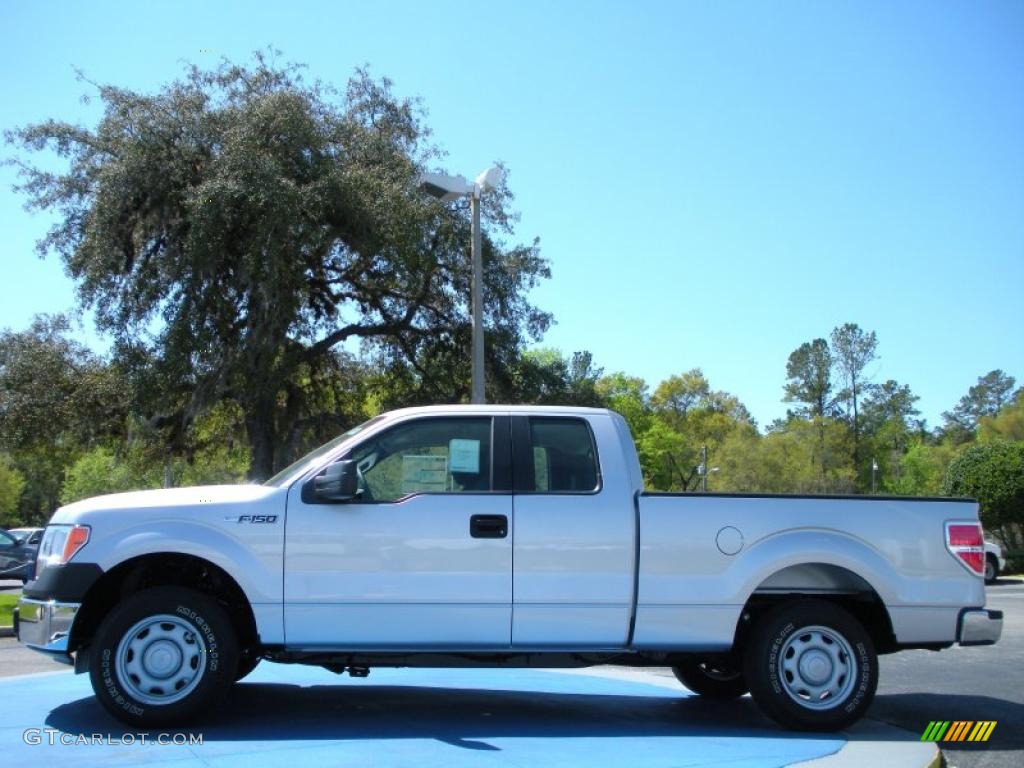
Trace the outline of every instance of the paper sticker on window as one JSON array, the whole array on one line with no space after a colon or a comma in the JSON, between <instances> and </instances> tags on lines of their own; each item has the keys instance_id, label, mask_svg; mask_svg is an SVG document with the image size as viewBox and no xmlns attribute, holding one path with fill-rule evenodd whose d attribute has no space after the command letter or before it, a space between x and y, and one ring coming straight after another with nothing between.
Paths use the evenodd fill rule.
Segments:
<instances>
[{"instance_id":1,"label":"paper sticker on window","mask_svg":"<svg viewBox=\"0 0 1024 768\"><path fill-rule=\"evenodd\" d=\"M479 474L480 441L471 439L451 439L449 445L450 466L451 472L457 472Z\"/></svg>"},{"instance_id":2,"label":"paper sticker on window","mask_svg":"<svg viewBox=\"0 0 1024 768\"><path fill-rule=\"evenodd\" d=\"M402 490L403 494L447 491L447 459L442 455L404 455L402 459Z\"/></svg>"}]
</instances>

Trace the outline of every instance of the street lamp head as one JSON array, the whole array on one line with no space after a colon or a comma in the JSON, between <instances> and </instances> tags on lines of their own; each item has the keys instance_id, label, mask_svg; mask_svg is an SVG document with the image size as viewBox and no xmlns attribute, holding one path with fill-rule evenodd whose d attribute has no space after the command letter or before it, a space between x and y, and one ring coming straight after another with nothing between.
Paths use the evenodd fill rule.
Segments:
<instances>
[{"instance_id":1,"label":"street lamp head","mask_svg":"<svg viewBox=\"0 0 1024 768\"><path fill-rule=\"evenodd\" d=\"M463 177L437 173L422 173L419 179L421 190L445 203L473 193L475 186Z\"/></svg>"},{"instance_id":2,"label":"street lamp head","mask_svg":"<svg viewBox=\"0 0 1024 768\"><path fill-rule=\"evenodd\" d=\"M480 192L485 192L498 188L503 182L506 174L502 168L495 166L488 169L479 174L475 181L477 187Z\"/></svg>"}]
</instances>

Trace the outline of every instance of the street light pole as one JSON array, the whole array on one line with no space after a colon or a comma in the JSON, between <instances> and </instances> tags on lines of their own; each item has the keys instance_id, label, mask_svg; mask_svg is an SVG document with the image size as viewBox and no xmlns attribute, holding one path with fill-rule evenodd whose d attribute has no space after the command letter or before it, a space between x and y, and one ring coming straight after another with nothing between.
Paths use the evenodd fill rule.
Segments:
<instances>
[{"instance_id":1,"label":"street light pole","mask_svg":"<svg viewBox=\"0 0 1024 768\"><path fill-rule=\"evenodd\" d=\"M462 177L438 173L423 173L420 177L420 188L428 194L444 202L467 196L471 199L471 251L472 273L471 296L472 336L471 343L471 404L485 404L483 301L482 241L480 217L480 199L483 192L499 188L503 182L505 173L501 167L492 167L481 173L472 184Z\"/></svg>"},{"instance_id":2,"label":"street light pole","mask_svg":"<svg viewBox=\"0 0 1024 768\"><path fill-rule=\"evenodd\" d=\"M707 448L707 444L702 444L702 459L701 463L702 471L702 491L707 492L708 461Z\"/></svg>"},{"instance_id":3,"label":"street light pole","mask_svg":"<svg viewBox=\"0 0 1024 768\"><path fill-rule=\"evenodd\" d=\"M471 393L471 404L485 404L484 377L484 337L482 303L482 243L480 219L480 192L477 188L471 195L472 231L472 288L471 292L472 312L472 345L471 364L472 370Z\"/></svg>"}]
</instances>

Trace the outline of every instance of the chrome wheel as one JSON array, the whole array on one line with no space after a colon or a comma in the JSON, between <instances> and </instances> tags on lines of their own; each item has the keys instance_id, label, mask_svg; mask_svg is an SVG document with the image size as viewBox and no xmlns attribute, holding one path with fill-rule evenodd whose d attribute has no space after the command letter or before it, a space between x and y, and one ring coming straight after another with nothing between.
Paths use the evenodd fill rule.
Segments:
<instances>
[{"instance_id":1,"label":"chrome wheel","mask_svg":"<svg viewBox=\"0 0 1024 768\"><path fill-rule=\"evenodd\" d=\"M146 618L133 625L123 636L116 650L116 666L118 678L132 696L148 704L167 705L183 699L196 687L202 678L206 665L206 646L191 624L175 616L163 614Z\"/></svg>"},{"instance_id":2,"label":"chrome wheel","mask_svg":"<svg viewBox=\"0 0 1024 768\"><path fill-rule=\"evenodd\" d=\"M778 656L779 676L787 695L803 707L816 710L830 709L843 704L854 687L857 676L857 665L851 646L843 636L831 628L820 626L809 626L796 631L787 639Z\"/></svg>"}]
</instances>

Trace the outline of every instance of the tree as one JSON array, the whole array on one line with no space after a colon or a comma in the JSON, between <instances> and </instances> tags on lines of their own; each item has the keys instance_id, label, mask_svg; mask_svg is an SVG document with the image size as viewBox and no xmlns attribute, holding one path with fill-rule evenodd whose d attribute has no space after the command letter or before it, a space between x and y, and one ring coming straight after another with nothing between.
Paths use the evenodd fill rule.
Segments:
<instances>
[{"instance_id":1,"label":"tree","mask_svg":"<svg viewBox=\"0 0 1024 768\"><path fill-rule=\"evenodd\" d=\"M947 470L956 453L956 449L948 443L931 445L918 441L911 444L903 455L899 457L898 472L888 473L884 486L888 490L897 494L912 496L936 496L941 494Z\"/></svg>"},{"instance_id":2,"label":"tree","mask_svg":"<svg viewBox=\"0 0 1024 768\"><path fill-rule=\"evenodd\" d=\"M952 411L943 413L947 431L951 432L959 442L964 442L970 438L977 429L980 421L983 417L996 415L1002 407L1013 401L1010 394L1016 380L997 368L980 377L976 385L970 387L967 394L963 396Z\"/></svg>"},{"instance_id":3,"label":"tree","mask_svg":"<svg viewBox=\"0 0 1024 768\"><path fill-rule=\"evenodd\" d=\"M0 449L4 449L26 482L18 511L24 522L36 523L44 521L57 505L65 468L90 444L124 437L129 395L128 385L119 369L104 362L81 344L69 338L70 324L65 316L36 316L28 329L20 332L4 331L0 336Z\"/></svg>"},{"instance_id":4,"label":"tree","mask_svg":"<svg viewBox=\"0 0 1024 768\"><path fill-rule=\"evenodd\" d=\"M21 473L13 466L8 457L0 455L0 527L9 528L19 526L23 521L18 512L19 503L25 484L25 480Z\"/></svg>"},{"instance_id":5,"label":"tree","mask_svg":"<svg viewBox=\"0 0 1024 768\"><path fill-rule=\"evenodd\" d=\"M829 415L832 388L831 371L833 364L833 357L826 340L819 338L804 343L790 354L786 367L785 402L802 402L805 406L800 412L805 415L822 417Z\"/></svg>"},{"instance_id":6,"label":"tree","mask_svg":"<svg viewBox=\"0 0 1024 768\"><path fill-rule=\"evenodd\" d=\"M914 404L920 399L908 387L890 379L879 385L870 387L862 410L862 427L872 455L879 463L883 485L891 488L898 479L902 468L901 458L914 438L914 433L917 423L913 418L920 414Z\"/></svg>"},{"instance_id":7,"label":"tree","mask_svg":"<svg viewBox=\"0 0 1024 768\"><path fill-rule=\"evenodd\" d=\"M982 521L986 528L997 530L1002 540L1015 549L1021 548L1024 543L1021 533L1024 529L1024 443L1013 443L1000 441L970 446L950 463L943 486L943 492L948 495L976 497L980 504Z\"/></svg>"},{"instance_id":8,"label":"tree","mask_svg":"<svg viewBox=\"0 0 1024 768\"><path fill-rule=\"evenodd\" d=\"M288 460L297 425L317 416L303 379L320 377L339 345L360 340L384 361L404 365L420 389L457 399L469 390L465 358L469 332L468 202L442 203L427 199L418 189L419 173L440 157L428 143L417 103L394 97L388 82L358 71L342 95L319 83L307 84L295 65L279 67L261 53L249 67L225 63L211 72L190 67L183 78L150 95L108 85L96 85L105 113L94 131L54 119L7 133L8 140L30 151L51 147L70 162L67 172L56 173L18 162L30 209L57 211L59 220L37 246L40 254L57 253L76 282L81 307L94 310L99 328L113 335L119 356L142 361L155 383L147 421L177 444L197 417L218 402L230 400L242 408L254 478L266 477ZM504 186L484 197L484 214L492 229L485 234L483 252L489 374L506 366L523 340L540 337L551 318L525 301L525 291L550 273L535 244L507 247L499 238L511 232L510 193Z\"/></svg>"},{"instance_id":9,"label":"tree","mask_svg":"<svg viewBox=\"0 0 1024 768\"><path fill-rule=\"evenodd\" d=\"M867 383L865 369L868 364L876 359L877 339L875 332L866 332L854 323L847 323L834 329L831 335L832 348L836 367L845 385L839 397L847 402L848 412L852 417L852 427L853 441L852 454L855 471L860 469L860 448L861 428L859 416L859 403Z\"/></svg>"},{"instance_id":10,"label":"tree","mask_svg":"<svg viewBox=\"0 0 1024 768\"><path fill-rule=\"evenodd\" d=\"M66 477L61 490L60 501L64 504L99 495L119 492L159 488L163 481L161 465L148 464L137 454L133 456L118 456L110 447L98 446L80 455L66 470Z\"/></svg>"},{"instance_id":11,"label":"tree","mask_svg":"<svg viewBox=\"0 0 1024 768\"><path fill-rule=\"evenodd\" d=\"M659 384L651 398L652 406L657 413L678 429L689 415L691 411L707 399L710 393L710 386L701 369L695 368L678 375L673 375Z\"/></svg>"},{"instance_id":12,"label":"tree","mask_svg":"<svg viewBox=\"0 0 1024 768\"><path fill-rule=\"evenodd\" d=\"M985 442L1001 439L1011 441L1024 441L1024 388L1015 393L1013 402L1005 405L994 416L982 416L979 420L979 440Z\"/></svg>"},{"instance_id":13,"label":"tree","mask_svg":"<svg viewBox=\"0 0 1024 768\"><path fill-rule=\"evenodd\" d=\"M577 351L568 359L559 351L548 347L523 352L516 364L508 368L511 374L508 397L501 399L513 402L601 407L603 403L597 391L596 386L603 373L602 369L594 366L591 352Z\"/></svg>"},{"instance_id":14,"label":"tree","mask_svg":"<svg viewBox=\"0 0 1024 768\"><path fill-rule=\"evenodd\" d=\"M604 376L597 381L596 389L606 406L622 415L629 426L632 434L635 439L649 428L652 417L648 393L648 385L640 377L631 377L622 372L616 372Z\"/></svg>"}]
</instances>

